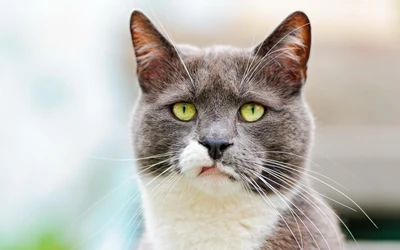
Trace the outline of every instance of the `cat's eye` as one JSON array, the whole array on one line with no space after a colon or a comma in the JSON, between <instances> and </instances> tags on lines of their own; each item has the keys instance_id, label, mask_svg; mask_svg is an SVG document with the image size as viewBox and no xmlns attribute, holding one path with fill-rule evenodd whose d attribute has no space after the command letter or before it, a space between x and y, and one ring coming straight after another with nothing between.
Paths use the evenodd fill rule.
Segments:
<instances>
[{"instance_id":1,"label":"cat's eye","mask_svg":"<svg viewBox=\"0 0 400 250\"><path fill-rule=\"evenodd\" d=\"M180 103L175 103L172 107L172 111L175 116L180 120L185 121L189 121L193 119L196 114L196 109L194 105L190 103L182 102L178 102Z\"/></svg>"},{"instance_id":2,"label":"cat's eye","mask_svg":"<svg viewBox=\"0 0 400 250\"><path fill-rule=\"evenodd\" d=\"M254 103L248 103L241 106L240 110L240 114L243 119L248 122L254 122L260 119L263 115L265 111L264 107L261 105Z\"/></svg>"}]
</instances>

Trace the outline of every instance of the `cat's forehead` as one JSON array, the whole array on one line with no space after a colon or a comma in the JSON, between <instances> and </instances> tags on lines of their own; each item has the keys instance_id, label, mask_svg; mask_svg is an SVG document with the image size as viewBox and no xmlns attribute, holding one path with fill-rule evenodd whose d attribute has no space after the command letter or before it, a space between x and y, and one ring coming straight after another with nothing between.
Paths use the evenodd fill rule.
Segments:
<instances>
[{"instance_id":1,"label":"cat's forehead","mask_svg":"<svg viewBox=\"0 0 400 250\"><path fill-rule=\"evenodd\" d=\"M247 61L248 63L251 56L250 50L243 49L227 46L214 46L202 49L197 48L193 47L185 47L184 52L188 61L188 63L195 67L198 67L210 70L210 72L215 74L220 73L224 73L228 71L232 71L231 72L240 70Z\"/></svg>"},{"instance_id":2,"label":"cat's forehead","mask_svg":"<svg viewBox=\"0 0 400 250\"><path fill-rule=\"evenodd\" d=\"M242 81L247 63L251 60L251 56L250 52L243 49L240 49L227 46L215 46L203 49L187 48L186 53L188 53L185 59L187 65L196 83L197 92L200 92L212 89L219 89L234 92L238 94L240 82Z\"/></svg>"},{"instance_id":3,"label":"cat's forehead","mask_svg":"<svg viewBox=\"0 0 400 250\"><path fill-rule=\"evenodd\" d=\"M277 79L275 74L274 78L269 77L269 70L264 67L257 67L259 61L253 55L251 50L237 48L226 46L214 46L209 48L201 49L188 45L178 47L183 62L176 62L174 69L167 79L166 84L162 91L152 96L157 97L157 101L163 104L175 101L188 101L207 104L211 103L230 106L249 101L253 101L274 106L278 105L282 100L279 94L279 90L274 83Z\"/></svg>"}]
</instances>

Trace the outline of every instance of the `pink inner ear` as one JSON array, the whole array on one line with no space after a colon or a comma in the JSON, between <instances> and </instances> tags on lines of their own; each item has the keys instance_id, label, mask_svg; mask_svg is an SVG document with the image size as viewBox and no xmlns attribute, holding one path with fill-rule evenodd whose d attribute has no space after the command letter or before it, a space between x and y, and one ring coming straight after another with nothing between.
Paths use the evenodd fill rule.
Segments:
<instances>
[{"instance_id":1,"label":"pink inner ear","mask_svg":"<svg viewBox=\"0 0 400 250\"><path fill-rule=\"evenodd\" d=\"M301 12L296 12L286 18L266 40L263 44L268 48L264 49L264 54L267 49L272 50L273 58L276 58L279 63L288 68L302 68L306 66L308 60L311 41L310 26L307 16Z\"/></svg>"},{"instance_id":2,"label":"pink inner ear","mask_svg":"<svg viewBox=\"0 0 400 250\"><path fill-rule=\"evenodd\" d=\"M151 40L145 35L140 35L135 37L136 51L137 69L137 73L139 78L142 82L146 81L151 82L160 78L162 74L164 74L165 70L171 70L170 66L171 62L171 57L169 53L162 44L158 44Z\"/></svg>"},{"instance_id":3,"label":"pink inner ear","mask_svg":"<svg viewBox=\"0 0 400 250\"><path fill-rule=\"evenodd\" d=\"M277 58L280 58L277 60L283 60L287 61L285 63L295 64L299 64L302 65L304 60L305 46L303 41L300 37L294 36L289 36L289 37L285 39L284 44L281 48L277 49L273 52Z\"/></svg>"},{"instance_id":4,"label":"pink inner ear","mask_svg":"<svg viewBox=\"0 0 400 250\"><path fill-rule=\"evenodd\" d=\"M135 26L140 24L137 24L132 27L133 31L133 39L138 67L140 67L143 69L137 69L140 71L144 70L149 65L152 60L157 60L158 58L162 58L164 53L163 46L162 42L158 39L156 34L152 34L151 30L147 32L143 31L143 29L139 27L138 28Z\"/></svg>"},{"instance_id":5,"label":"pink inner ear","mask_svg":"<svg viewBox=\"0 0 400 250\"><path fill-rule=\"evenodd\" d=\"M287 69L293 80L293 81L298 82L304 83L306 79L307 75L307 64L309 53L309 49L304 43L301 36L290 36L282 47L276 50L277 55L273 55L279 63L283 67Z\"/></svg>"},{"instance_id":6,"label":"pink inner ear","mask_svg":"<svg viewBox=\"0 0 400 250\"><path fill-rule=\"evenodd\" d=\"M137 69L137 73L140 81L143 82L153 82L153 80L157 80L160 79L160 78L163 73L164 69L164 65L161 61L154 58L151 58L152 54L148 54L144 55L150 59L145 59L145 61L140 63L141 64L138 63Z\"/></svg>"},{"instance_id":7,"label":"pink inner ear","mask_svg":"<svg viewBox=\"0 0 400 250\"><path fill-rule=\"evenodd\" d=\"M296 12L288 17L284 24L286 30L293 33L285 39L285 45L291 49L289 54L290 54L292 61L300 67L305 67L307 63L309 56L311 41L311 32L309 20L305 14L300 12Z\"/></svg>"},{"instance_id":8,"label":"pink inner ear","mask_svg":"<svg viewBox=\"0 0 400 250\"><path fill-rule=\"evenodd\" d=\"M161 35L155 27L145 15L138 11L133 11L131 18L131 28L132 40L135 50L137 65L137 74L143 87L145 84L147 88L153 87L157 87L155 83L167 75L168 71L174 71L171 67L177 56L176 51L172 44L165 38Z\"/></svg>"},{"instance_id":9,"label":"pink inner ear","mask_svg":"<svg viewBox=\"0 0 400 250\"><path fill-rule=\"evenodd\" d=\"M169 54L168 50L170 45L168 41L160 34L154 26L142 13L136 11L132 14L131 21L131 27L132 39L135 50L136 57L138 65L138 72L145 71L147 67L152 67L153 61L158 60L164 60Z\"/></svg>"},{"instance_id":10,"label":"pink inner ear","mask_svg":"<svg viewBox=\"0 0 400 250\"><path fill-rule=\"evenodd\" d=\"M311 38L311 30L309 21L306 15L300 12L296 12L290 16L275 30L274 34L275 38L280 37L282 45L277 45L273 52L275 55L277 62L284 68L288 70L288 72L293 80L300 83L304 83L307 76L307 64L310 52Z\"/></svg>"},{"instance_id":11,"label":"pink inner ear","mask_svg":"<svg viewBox=\"0 0 400 250\"><path fill-rule=\"evenodd\" d=\"M156 45L158 44L145 43L141 44L141 41L137 42L138 45L136 50L136 54L138 66L138 71L142 71L151 66L152 62L159 60L164 60L164 57L165 51L158 46Z\"/></svg>"}]
</instances>

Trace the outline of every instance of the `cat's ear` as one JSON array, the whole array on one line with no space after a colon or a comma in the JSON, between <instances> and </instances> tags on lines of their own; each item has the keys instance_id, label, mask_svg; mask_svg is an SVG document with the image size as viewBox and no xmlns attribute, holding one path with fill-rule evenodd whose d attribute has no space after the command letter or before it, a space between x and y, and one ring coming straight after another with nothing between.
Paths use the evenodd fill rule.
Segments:
<instances>
[{"instance_id":1,"label":"cat's ear","mask_svg":"<svg viewBox=\"0 0 400 250\"><path fill-rule=\"evenodd\" d=\"M253 50L254 55L258 56L266 60L265 65L272 63L278 64L282 69L291 74L292 79L297 83L303 84L306 78L307 64L310 52L311 40L311 29L308 17L302 12L298 11L291 14L273 31L271 35L267 38Z\"/></svg>"},{"instance_id":2,"label":"cat's ear","mask_svg":"<svg viewBox=\"0 0 400 250\"><path fill-rule=\"evenodd\" d=\"M131 16L130 24L132 40L135 52L137 64L137 73L141 87L145 91L152 87L156 87L158 86L153 86L162 76L166 74L169 69L171 62L177 58L177 53L173 45L163 36L160 33L145 15L136 9Z\"/></svg>"}]
</instances>

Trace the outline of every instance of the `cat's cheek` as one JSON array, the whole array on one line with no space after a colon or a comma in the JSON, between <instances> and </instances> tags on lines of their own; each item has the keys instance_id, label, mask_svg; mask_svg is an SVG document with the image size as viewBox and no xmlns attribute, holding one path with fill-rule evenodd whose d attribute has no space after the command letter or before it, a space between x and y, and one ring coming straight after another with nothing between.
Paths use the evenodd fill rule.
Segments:
<instances>
[{"instance_id":1,"label":"cat's cheek","mask_svg":"<svg viewBox=\"0 0 400 250\"><path fill-rule=\"evenodd\" d=\"M189 177L197 177L200 173L202 168L212 166L214 161L209 157L207 149L196 141L192 140L183 150L179 157L179 168L183 174Z\"/></svg>"}]
</instances>

